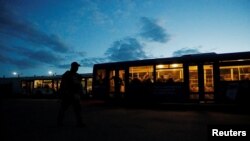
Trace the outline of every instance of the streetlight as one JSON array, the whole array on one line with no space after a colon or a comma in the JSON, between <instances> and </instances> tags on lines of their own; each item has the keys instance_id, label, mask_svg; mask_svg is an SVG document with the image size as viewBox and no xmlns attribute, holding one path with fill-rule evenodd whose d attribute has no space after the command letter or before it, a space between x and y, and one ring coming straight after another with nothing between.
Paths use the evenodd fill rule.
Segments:
<instances>
[{"instance_id":1,"label":"streetlight","mask_svg":"<svg viewBox=\"0 0 250 141\"><path fill-rule=\"evenodd\" d=\"M19 77L21 75L15 71L11 73L13 74L11 75L15 75L13 76L17 77L15 76Z\"/></svg>"},{"instance_id":2,"label":"streetlight","mask_svg":"<svg viewBox=\"0 0 250 141\"><path fill-rule=\"evenodd\" d=\"M11 73L15 76L19 75L18 74L18 73L14 71L14 72Z\"/></svg>"},{"instance_id":3,"label":"streetlight","mask_svg":"<svg viewBox=\"0 0 250 141\"><path fill-rule=\"evenodd\" d=\"M51 70L47 72L49 73L48 74L51 76L53 73Z\"/></svg>"}]
</instances>

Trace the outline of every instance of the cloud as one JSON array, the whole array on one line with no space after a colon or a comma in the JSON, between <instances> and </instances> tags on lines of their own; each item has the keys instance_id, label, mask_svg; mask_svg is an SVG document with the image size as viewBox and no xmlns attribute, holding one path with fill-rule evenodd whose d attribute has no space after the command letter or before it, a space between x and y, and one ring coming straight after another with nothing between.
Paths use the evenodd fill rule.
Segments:
<instances>
[{"instance_id":1,"label":"cloud","mask_svg":"<svg viewBox=\"0 0 250 141\"><path fill-rule=\"evenodd\" d=\"M70 63L68 64L59 64L54 66L54 67L62 69L68 69L69 68L71 64Z\"/></svg>"},{"instance_id":2,"label":"cloud","mask_svg":"<svg viewBox=\"0 0 250 141\"><path fill-rule=\"evenodd\" d=\"M107 59L109 58L103 57L98 57L100 58L96 57L92 57L94 58L85 58L80 61L80 64L84 67L93 67L94 64L103 63L111 61Z\"/></svg>"},{"instance_id":3,"label":"cloud","mask_svg":"<svg viewBox=\"0 0 250 141\"><path fill-rule=\"evenodd\" d=\"M45 65L56 66L62 62L69 58L63 57L64 56L70 56L71 59L75 59L79 57L85 57L87 52L81 51L74 51L74 49L69 46L56 35L44 32L34 25L25 19L18 16L6 2L0 0L0 49L1 47L0 58L1 64L7 64L13 67L23 69L27 69L41 66Z\"/></svg>"},{"instance_id":4,"label":"cloud","mask_svg":"<svg viewBox=\"0 0 250 141\"><path fill-rule=\"evenodd\" d=\"M152 56L147 55L145 51L144 50L144 46L140 42L137 37L127 37L120 40L114 41L112 45L107 49L105 53L104 52L105 57L101 58L86 58L81 60L81 64L82 64L88 67L93 67L94 64L117 61L122 61L137 60L149 58L152 58ZM168 41L170 37L166 32L164 28L163 28L159 25L158 24L156 20L153 20L146 17L141 17L142 27L140 31L139 36L140 37L147 40L147 41L151 41L164 43Z\"/></svg>"},{"instance_id":5,"label":"cloud","mask_svg":"<svg viewBox=\"0 0 250 141\"><path fill-rule=\"evenodd\" d=\"M148 56L147 56L143 48L144 48L140 42L135 38L129 37L128 37L121 40L114 41L112 45L108 48L104 54L106 56L102 57L97 57L89 58L85 58L80 61L80 64L86 67L93 67L94 64L104 63L111 62L123 61L136 60L144 59L150 57ZM65 67L67 65L63 66L65 65L61 66L61 67Z\"/></svg>"},{"instance_id":6,"label":"cloud","mask_svg":"<svg viewBox=\"0 0 250 141\"><path fill-rule=\"evenodd\" d=\"M27 54L28 57L35 60L45 63L50 64L55 64L59 63L61 59L53 53L48 51L42 50L38 50L40 51L37 51Z\"/></svg>"},{"instance_id":7,"label":"cloud","mask_svg":"<svg viewBox=\"0 0 250 141\"><path fill-rule=\"evenodd\" d=\"M0 43L1 51L1 56L0 61L3 62L8 63L14 66L21 68L27 68L31 67L31 68L35 66L39 66L39 64L44 63L48 64L52 64L56 65L56 64L60 63L60 62L62 58L53 52L46 50L36 50L27 48L20 46L8 46L1 44Z\"/></svg>"},{"instance_id":8,"label":"cloud","mask_svg":"<svg viewBox=\"0 0 250 141\"><path fill-rule=\"evenodd\" d=\"M2 52L0 52L0 59L1 63L9 64L13 64L11 65L15 66L20 69L24 69L33 68L38 66L38 62L37 64L34 60L26 58L17 58L14 56L7 56Z\"/></svg>"},{"instance_id":9,"label":"cloud","mask_svg":"<svg viewBox=\"0 0 250 141\"><path fill-rule=\"evenodd\" d=\"M59 52L64 53L70 50L68 46L60 40L58 36L56 35L49 35L39 30L33 25L29 22L19 18L11 11L6 8L5 5L2 5L0 9L0 26L1 26L0 30L0 34L2 34L10 36L12 38L16 38L21 39L28 42L34 43L39 46L43 46L49 49Z\"/></svg>"},{"instance_id":10,"label":"cloud","mask_svg":"<svg viewBox=\"0 0 250 141\"><path fill-rule=\"evenodd\" d=\"M113 22L112 19L106 14L102 12L98 11L94 11L92 16L92 20L93 20L95 24L100 25L107 24L111 24L112 26Z\"/></svg>"},{"instance_id":11,"label":"cloud","mask_svg":"<svg viewBox=\"0 0 250 141\"><path fill-rule=\"evenodd\" d=\"M109 47L105 53L108 59L116 61L134 60L143 59L143 58L147 58L145 51L144 52L143 47L136 38L132 38L131 37L127 38L122 39L124 40L115 41L110 48Z\"/></svg>"},{"instance_id":12,"label":"cloud","mask_svg":"<svg viewBox=\"0 0 250 141\"><path fill-rule=\"evenodd\" d=\"M102 57L97 57L89 58L85 58L80 61L80 64L86 67L93 67L94 64L105 63L110 62L125 61L134 60L138 60L142 59L149 58L149 56L147 56L142 45L136 38L128 37L126 38L124 38L121 40L114 41L112 45L108 48L104 54L106 56ZM63 65L62 67L64 67Z\"/></svg>"},{"instance_id":13,"label":"cloud","mask_svg":"<svg viewBox=\"0 0 250 141\"><path fill-rule=\"evenodd\" d=\"M88 17L89 20L94 24L99 25L103 25L108 24L112 25L113 23L112 17L111 17L102 10L101 7L102 5L95 1L91 0L86 0L88 1L81 1L83 2L82 4L82 8L80 10L81 17Z\"/></svg>"},{"instance_id":14,"label":"cloud","mask_svg":"<svg viewBox=\"0 0 250 141\"><path fill-rule=\"evenodd\" d=\"M140 37L141 37L147 40L152 41L164 43L168 41L169 41L170 37L170 36L163 27L162 27L158 24L156 20L148 18L149 17L142 17L140 20L142 24L142 26L140 34L139 33Z\"/></svg>"},{"instance_id":15,"label":"cloud","mask_svg":"<svg viewBox=\"0 0 250 141\"><path fill-rule=\"evenodd\" d=\"M174 57L178 57L183 55L192 54L196 54L201 53L199 50L200 47L196 47L192 48L184 47L186 48L182 48L173 52L172 56Z\"/></svg>"},{"instance_id":16,"label":"cloud","mask_svg":"<svg viewBox=\"0 0 250 141\"><path fill-rule=\"evenodd\" d=\"M114 61L118 61L137 60L151 58L152 56L147 55L144 49L144 45L141 44L138 39L137 37L128 37L121 40L114 41L112 45L106 50L105 54L107 58L108 59ZM157 21L146 17L142 17L140 20L142 23L142 27L138 36L149 41L164 43L170 40L170 36L163 27L160 26L157 22Z\"/></svg>"},{"instance_id":17,"label":"cloud","mask_svg":"<svg viewBox=\"0 0 250 141\"><path fill-rule=\"evenodd\" d=\"M94 64L104 63L106 62L110 62L110 60L106 57L90 57L86 58L83 58L77 62L82 66L80 67L88 67L92 68ZM63 69L66 69L70 67L71 63L66 63L68 64L59 64L55 65L55 67Z\"/></svg>"}]
</instances>

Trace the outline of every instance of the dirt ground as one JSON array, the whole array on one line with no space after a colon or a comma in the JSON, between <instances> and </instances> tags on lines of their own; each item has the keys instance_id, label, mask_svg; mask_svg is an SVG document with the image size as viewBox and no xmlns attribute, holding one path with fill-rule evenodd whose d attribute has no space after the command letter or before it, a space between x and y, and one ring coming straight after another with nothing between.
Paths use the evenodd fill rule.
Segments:
<instances>
[{"instance_id":1,"label":"dirt ground","mask_svg":"<svg viewBox=\"0 0 250 141\"><path fill-rule=\"evenodd\" d=\"M69 109L66 114L65 121L65 126L61 127L57 127L56 120L57 115L60 104L58 100L52 99L48 100L48 99L6 99L0 101L0 109L1 117L0 121L1 131L1 141L18 141L22 140L43 141L53 141L57 140L62 141L139 141L204 141L208 140L208 126L211 125L250 125L250 115L246 114L204 110L176 109L177 110L172 109L142 108L130 108L119 106L108 106L99 101L83 101L82 106L82 118L87 127L80 128L76 127L74 114L72 109Z\"/></svg>"}]
</instances>

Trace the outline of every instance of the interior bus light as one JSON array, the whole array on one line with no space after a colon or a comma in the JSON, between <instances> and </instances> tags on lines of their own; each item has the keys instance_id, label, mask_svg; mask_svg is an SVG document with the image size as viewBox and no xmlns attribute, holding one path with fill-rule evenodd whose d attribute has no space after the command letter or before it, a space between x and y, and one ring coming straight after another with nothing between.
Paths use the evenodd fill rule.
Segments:
<instances>
[{"instance_id":1,"label":"interior bus light","mask_svg":"<svg viewBox=\"0 0 250 141\"><path fill-rule=\"evenodd\" d=\"M179 66L178 64L171 64L171 67L175 68Z\"/></svg>"},{"instance_id":2,"label":"interior bus light","mask_svg":"<svg viewBox=\"0 0 250 141\"><path fill-rule=\"evenodd\" d=\"M155 66L160 69L165 67L163 66L165 65L160 65L162 64Z\"/></svg>"}]
</instances>

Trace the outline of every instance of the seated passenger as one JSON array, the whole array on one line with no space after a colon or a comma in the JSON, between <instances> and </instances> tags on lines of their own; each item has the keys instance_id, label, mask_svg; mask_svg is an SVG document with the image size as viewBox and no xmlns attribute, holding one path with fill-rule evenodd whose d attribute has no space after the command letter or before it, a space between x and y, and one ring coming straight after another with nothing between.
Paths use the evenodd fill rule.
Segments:
<instances>
[{"instance_id":1,"label":"seated passenger","mask_svg":"<svg viewBox=\"0 0 250 141\"><path fill-rule=\"evenodd\" d=\"M165 80L163 75L161 75L157 80L158 83L165 83L167 81Z\"/></svg>"},{"instance_id":2,"label":"seated passenger","mask_svg":"<svg viewBox=\"0 0 250 141\"><path fill-rule=\"evenodd\" d=\"M250 76L249 75L245 75L244 80L250 80Z\"/></svg>"},{"instance_id":3,"label":"seated passenger","mask_svg":"<svg viewBox=\"0 0 250 141\"><path fill-rule=\"evenodd\" d=\"M166 81L169 83L174 83L174 79L172 78L170 78Z\"/></svg>"}]
</instances>

